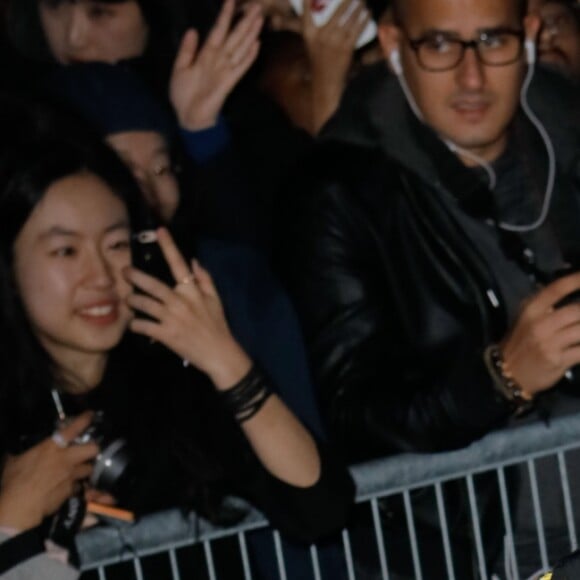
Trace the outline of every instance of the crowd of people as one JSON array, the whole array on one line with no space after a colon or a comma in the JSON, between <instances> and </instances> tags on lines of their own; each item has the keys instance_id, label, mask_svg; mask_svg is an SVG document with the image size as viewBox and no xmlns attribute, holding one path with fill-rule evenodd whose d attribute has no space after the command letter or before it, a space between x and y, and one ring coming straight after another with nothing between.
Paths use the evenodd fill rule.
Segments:
<instances>
[{"instance_id":1,"label":"crowd of people","mask_svg":"<svg viewBox=\"0 0 580 580\"><path fill-rule=\"evenodd\" d=\"M74 536L94 521L94 506L113 507L135 517L174 506L228 526L244 516L223 503L227 495L241 496L262 511L295 553L288 577L306 580L306 546L350 525L355 491L348 464L406 452L438 452L464 447L496 429L580 411L580 129L577 98L580 80L580 5L574 0L395 0L290 2L285 0L12 0L2 3L2 81L0 103L0 379L0 577L38 580L78 578ZM476 578L466 493L451 484L445 489L454 567L459 578ZM509 483L517 497L514 525L525 574L541 568L534 542L530 489L517 476ZM489 569L501 573L503 528L492 481L479 490ZM403 516L384 533L399 556L390 561L395 580L413 579ZM438 535L436 504L424 499L414 517L419 539ZM425 579L446 578L445 562L435 542L425 541ZM260 577L271 578L268 558L258 533L249 547ZM568 527L558 504L548 518L550 539L557 548ZM320 565L338 580L337 549L329 540ZM354 564L363 578L381 577L364 558ZM579 564L573 555L551 573L556 580ZM580 462L569 464L571 477L580 477Z\"/></svg>"}]
</instances>

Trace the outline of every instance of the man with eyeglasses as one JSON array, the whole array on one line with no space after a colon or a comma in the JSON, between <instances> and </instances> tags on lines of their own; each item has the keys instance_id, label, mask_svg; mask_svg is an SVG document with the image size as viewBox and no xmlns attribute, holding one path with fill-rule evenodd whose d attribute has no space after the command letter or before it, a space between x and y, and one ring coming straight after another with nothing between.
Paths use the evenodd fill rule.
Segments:
<instances>
[{"instance_id":1,"label":"man with eyeglasses","mask_svg":"<svg viewBox=\"0 0 580 580\"><path fill-rule=\"evenodd\" d=\"M409 451L434 452L465 446L495 429L543 415L580 410L580 401L563 393L565 384L579 392L580 373L570 370L580 363L580 307L574 294L580 287L580 267L580 193L578 183L580 140L576 92L561 76L535 69L535 40L541 24L538 17L526 14L525 0L395 0L391 17L381 22L379 36L391 75L383 64L349 87L338 112L323 131L317 154L304 169L304 207L292 243L293 266L289 280L302 320L322 406L335 441L352 461ZM458 578L468 578L473 559L472 526L463 489L445 493ZM422 550L429 550L426 578L447 578L435 501L429 497L422 516L416 514ZM486 511L497 499L497 481L479 489L485 545L489 559L502 540L501 507ZM401 515L403 531L386 541L392 551L389 562L406 577L415 577L408 547L404 505L383 511ZM532 572L539 552L535 543L528 561Z\"/></svg>"},{"instance_id":2,"label":"man with eyeglasses","mask_svg":"<svg viewBox=\"0 0 580 580\"><path fill-rule=\"evenodd\" d=\"M542 22L538 43L538 58L541 63L556 68L576 81L580 81L580 5L574 0L530 0L528 12L538 14Z\"/></svg>"}]
</instances>

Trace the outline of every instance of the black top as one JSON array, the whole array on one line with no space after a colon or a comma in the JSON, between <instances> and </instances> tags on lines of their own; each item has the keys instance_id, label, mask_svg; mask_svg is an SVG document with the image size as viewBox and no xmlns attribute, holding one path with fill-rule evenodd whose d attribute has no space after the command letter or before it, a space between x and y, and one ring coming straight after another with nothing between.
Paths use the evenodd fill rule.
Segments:
<instances>
[{"instance_id":1,"label":"black top","mask_svg":"<svg viewBox=\"0 0 580 580\"><path fill-rule=\"evenodd\" d=\"M226 493L244 497L264 513L274 527L295 540L311 542L344 526L355 489L347 473L323 446L319 446L321 457L321 476L316 484L308 488L301 488L284 483L269 473L256 457L237 423L223 406L218 393L205 377L192 368L184 369L176 358L160 348L150 348L146 355L130 359L141 361L141 369L129 368L123 355L115 357L101 386L84 397L61 396L67 413L76 414L85 409L102 410L104 427L100 429L107 441L121 437L127 440L131 476L116 491L120 505L140 514L173 507L194 508L216 523L231 523L232 515L221 510L221 500Z\"/></svg>"}]
</instances>

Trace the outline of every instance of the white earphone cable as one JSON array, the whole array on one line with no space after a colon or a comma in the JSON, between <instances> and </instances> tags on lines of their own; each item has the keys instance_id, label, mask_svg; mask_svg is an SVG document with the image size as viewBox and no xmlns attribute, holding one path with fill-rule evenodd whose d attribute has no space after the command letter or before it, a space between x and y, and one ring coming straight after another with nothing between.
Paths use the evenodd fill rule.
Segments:
<instances>
[{"instance_id":1,"label":"white earphone cable","mask_svg":"<svg viewBox=\"0 0 580 580\"><path fill-rule=\"evenodd\" d=\"M505 222L501 222L497 225L504 230L521 233L533 231L541 226L547 218L554 191L556 175L556 155L550 138L544 126L531 109L528 102L527 96L535 71L535 59L533 55L533 43L530 48L526 43L526 53L528 57L528 69L522 87L520 95L520 102L523 110L539 133L544 143L548 156L548 178L541 211L539 216L534 222L523 225L510 224ZM490 189L494 189L497 184L497 176L492 166L481 157L457 145L448 139L442 138L443 141L451 151L473 161L484 169L488 176ZM424 119L419 107L406 81L399 54L395 54L391 61L393 68L406 99L415 116L423 123Z\"/></svg>"}]
</instances>

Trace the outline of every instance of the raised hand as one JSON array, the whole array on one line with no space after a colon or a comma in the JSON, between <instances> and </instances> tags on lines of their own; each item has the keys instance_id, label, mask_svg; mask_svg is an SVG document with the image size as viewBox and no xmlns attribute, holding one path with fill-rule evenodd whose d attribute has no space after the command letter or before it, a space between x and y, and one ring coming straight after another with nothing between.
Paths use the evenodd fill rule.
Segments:
<instances>
[{"instance_id":1,"label":"raised hand","mask_svg":"<svg viewBox=\"0 0 580 580\"><path fill-rule=\"evenodd\" d=\"M88 428L92 418L92 413L85 413L58 431L54 439L50 437L21 455L7 457L2 474L0 492L0 526L24 530L32 528L40 524L44 518L56 512L67 498L72 496L79 488L81 481L89 477L92 471L92 461L99 452L98 446L92 442L80 445L67 445Z\"/></svg>"},{"instance_id":2,"label":"raised hand","mask_svg":"<svg viewBox=\"0 0 580 580\"><path fill-rule=\"evenodd\" d=\"M145 294L133 293L127 301L131 307L144 313L154 320L134 319L130 327L132 331L149 337L163 344L183 359L196 366L210 377L217 388L225 390L239 381L251 368L251 361L231 334L220 299L210 275L195 261L189 266L181 255L167 230L162 228L158 232L158 242L177 284L171 288L151 276L133 268L127 271L127 279Z\"/></svg>"},{"instance_id":3,"label":"raised hand","mask_svg":"<svg viewBox=\"0 0 580 580\"><path fill-rule=\"evenodd\" d=\"M193 28L185 33L176 57L170 82L170 98L181 126L188 130L200 130L214 126L227 97L255 60L259 51L259 42L258 37L263 24L261 9L258 4L246 4L244 16L232 30L231 25L235 10L235 0L226 0L215 24L202 47L199 48L199 35Z\"/></svg>"},{"instance_id":4,"label":"raised hand","mask_svg":"<svg viewBox=\"0 0 580 580\"><path fill-rule=\"evenodd\" d=\"M580 363L580 301L555 309L557 303L572 293L580 290L580 272L562 278L546 287L527 303L512 330L500 346L506 367L513 378L526 393L533 395L550 388L558 382L570 368Z\"/></svg>"}]
</instances>

